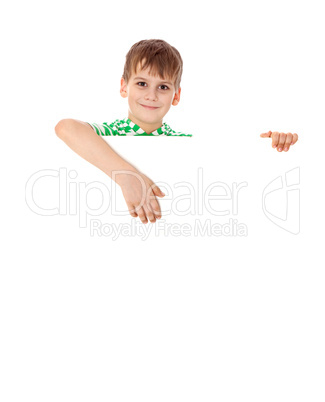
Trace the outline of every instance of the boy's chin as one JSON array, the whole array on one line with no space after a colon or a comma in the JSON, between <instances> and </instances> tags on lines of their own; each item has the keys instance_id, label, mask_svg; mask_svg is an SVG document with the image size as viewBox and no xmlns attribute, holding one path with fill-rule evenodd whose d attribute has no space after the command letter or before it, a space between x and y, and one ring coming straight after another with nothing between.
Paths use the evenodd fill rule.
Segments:
<instances>
[{"instance_id":1,"label":"boy's chin","mask_svg":"<svg viewBox=\"0 0 325 402\"><path fill-rule=\"evenodd\" d=\"M145 119L144 117L143 121L145 124L156 125L158 124L161 125L163 120L162 118L157 120L158 119Z\"/></svg>"}]
</instances>

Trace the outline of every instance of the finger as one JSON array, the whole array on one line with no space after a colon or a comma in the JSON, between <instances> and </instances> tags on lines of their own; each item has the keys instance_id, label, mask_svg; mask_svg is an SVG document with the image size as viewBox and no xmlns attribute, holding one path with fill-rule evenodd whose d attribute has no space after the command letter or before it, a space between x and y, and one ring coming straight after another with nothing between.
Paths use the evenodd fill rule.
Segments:
<instances>
[{"instance_id":1,"label":"finger","mask_svg":"<svg viewBox=\"0 0 325 402\"><path fill-rule=\"evenodd\" d=\"M165 192L164 194L161 189L156 185L153 185L151 188L153 193L156 196L163 197L165 196Z\"/></svg>"},{"instance_id":2,"label":"finger","mask_svg":"<svg viewBox=\"0 0 325 402\"><path fill-rule=\"evenodd\" d=\"M159 203L156 197L157 196L161 196L161 197L165 196L165 195L158 186L155 186L150 193L149 195L148 193L148 197L150 201L151 210L152 210L156 218L159 219L161 218L161 211ZM155 190L155 194L154 192Z\"/></svg>"},{"instance_id":3,"label":"finger","mask_svg":"<svg viewBox=\"0 0 325 402\"><path fill-rule=\"evenodd\" d=\"M130 215L133 217L137 217L138 215L135 210L135 208L131 203L127 203L127 204L129 211Z\"/></svg>"},{"instance_id":4,"label":"finger","mask_svg":"<svg viewBox=\"0 0 325 402\"><path fill-rule=\"evenodd\" d=\"M286 134L284 133L280 133L279 138L279 140L277 149L280 153L283 149L283 147L286 140Z\"/></svg>"},{"instance_id":5,"label":"finger","mask_svg":"<svg viewBox=\"0 0 325 402\"><path fill-rule=\"evenodd\" d=\"M148 221L144 210L142 206L136 208L136 211L139 217L142 222L142 223L146 224Z\"/></svg>"},{"instance_id":6,"label":"finger","mask_svg":"<svg viewBox=\"0 0 325 402\"><path fill-rule=\"evenodd\" d=\"M293 136L291 133L288 133L286 136L286 140L284 146L284 150L286 153L289 149L292 142Z\"/></svg>"},{"instance_id":7,"label":"finger","mask_svg":"<svg viewBox=\"0 0 325 402\"><path fill-rule=\"evenodd\" d=\"M269 132L260 134L260 137L264 138L268 138L271 137L272 133L270 130Z\"/></svg>"},{"instance_id":8,"label":"finger","mask_svg":"<svg viewBox=\"0 0 325 402\"><path fill-rule=\"evenodd\" d=\"M161 219L161 211L160 206L158 200L154 197L153 199L152 197L150 204L151 208L157 219Z\"/></svg>"},{"instance_id":9,"label":"finger","mask_svg":"<svg viewBox=\"0 0 325 402\"><path fill-rule=\"evenodd\" d=\"M144 210L146 214L148 219L153 223L156 222L156 218L152 210L151 209L150 204L145 204L143 207Z\"/></svg>"},{"instance_id":10,"label":"finger","mask_svg":"<svg viewBox=\"0 0 325 402\"><path fill-rule=\"evenodd\" d=\"M272 135L272 147L275 148L277 147L279 139L279 133L277 132L273 132Z\"/></svg>"},{"instance_id":11,"label":"finger","mask_svg":"<svg viewBox=\"0 0 325 402\"><path fill-rule=\"evenodd\" d=\"M293 137L292 144L290 145L294 145L298 140L298 136L295 132L293 135Z\"/></svg>"}]
</instances>

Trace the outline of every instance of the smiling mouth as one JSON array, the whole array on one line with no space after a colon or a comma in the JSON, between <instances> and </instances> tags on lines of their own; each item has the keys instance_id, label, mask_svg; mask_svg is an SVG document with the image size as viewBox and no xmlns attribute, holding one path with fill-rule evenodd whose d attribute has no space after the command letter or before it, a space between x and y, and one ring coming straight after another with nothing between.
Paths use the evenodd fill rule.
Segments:
<instances>
[{"instance_id":1,"label":"smiling mouth","mask_svg":"<svg viewBox=\"0 0 325 402\"><path fill-rule=\"evenodd\" d=\"M155 107L143 105L141 103L141 107L142 105L145 109L146 108L150 110L154 110L158 108L159 107Z\"/></svg>"}]
</instances>

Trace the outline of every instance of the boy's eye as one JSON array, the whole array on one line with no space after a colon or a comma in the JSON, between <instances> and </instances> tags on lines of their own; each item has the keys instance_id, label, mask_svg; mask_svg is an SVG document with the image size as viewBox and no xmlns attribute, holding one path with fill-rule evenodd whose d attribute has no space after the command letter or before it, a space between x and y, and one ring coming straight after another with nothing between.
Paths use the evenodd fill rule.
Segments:
<instances>
[{"instance_id":1,"label":"boy's eye","mask_svg":"<svg viewBox=\"0 0 325 402\"><path fill-rule=\"evenodd\" d=\"M147 86L147 83L145 82L138 82L137 85L141 87L143 87ZM166 85L161 85L158 87L165 91L166 90L167 90L170 88Z\"/></svg>"}]
</instances>

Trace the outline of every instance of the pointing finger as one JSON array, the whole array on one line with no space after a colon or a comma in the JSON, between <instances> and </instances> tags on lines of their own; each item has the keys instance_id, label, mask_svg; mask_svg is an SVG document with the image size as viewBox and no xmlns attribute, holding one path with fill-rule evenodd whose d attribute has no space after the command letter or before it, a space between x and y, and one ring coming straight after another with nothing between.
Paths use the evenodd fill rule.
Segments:
<instances>
[{"instance_id":1,"label":"pointing finger","mask_svg":"<svg viewBox=\"0 0 325 402\"><path fill-rule=\"evenodd\" d=\"M264 138L268 138L271 137L272 133L270 130L269 132L260 134L260 137Z\"/></svg>"}]
</instances>

